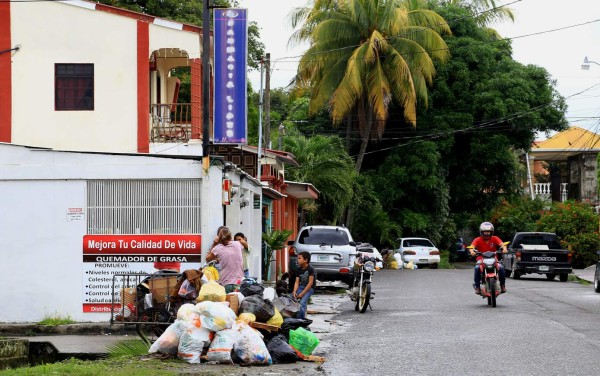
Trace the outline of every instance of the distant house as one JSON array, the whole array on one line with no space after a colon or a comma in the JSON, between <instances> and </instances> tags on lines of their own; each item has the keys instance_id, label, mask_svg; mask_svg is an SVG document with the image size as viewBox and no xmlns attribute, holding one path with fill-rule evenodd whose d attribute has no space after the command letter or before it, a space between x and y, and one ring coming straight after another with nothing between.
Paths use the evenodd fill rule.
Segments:
<instances>
[{"instance_id":1,"label":"distant house","mask_svg":"<svg viewBox=\"0 0 600 376\"><path fill-rule=\"evenodd\" d=\"M529 188L531 195L554 201L563 201L570 199L595 204L599 204L598 165L597 158L600 151L600 135L572 125L570 128L534 145L529 153L529 169L530 173L548 174L547 182L537 182L533 177Z\"/></svg>"}]
</instances>

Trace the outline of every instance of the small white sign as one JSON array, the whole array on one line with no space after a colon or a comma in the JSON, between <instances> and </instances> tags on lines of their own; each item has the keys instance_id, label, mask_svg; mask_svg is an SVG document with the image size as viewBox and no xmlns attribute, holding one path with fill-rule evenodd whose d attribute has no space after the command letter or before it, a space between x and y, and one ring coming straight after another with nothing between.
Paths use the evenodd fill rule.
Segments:
<instances>
[{"instance_id":1,"label":"small white sign","mask_svg":"<svg viewBox=\"0 0 600 376\"><path fill-rule=\"evenodd\" d=\"M84 213L83 208L68 208L66 213L67 219L68 222L75 221L80 221L84 220Z\"/></svg>"}]
</instances>

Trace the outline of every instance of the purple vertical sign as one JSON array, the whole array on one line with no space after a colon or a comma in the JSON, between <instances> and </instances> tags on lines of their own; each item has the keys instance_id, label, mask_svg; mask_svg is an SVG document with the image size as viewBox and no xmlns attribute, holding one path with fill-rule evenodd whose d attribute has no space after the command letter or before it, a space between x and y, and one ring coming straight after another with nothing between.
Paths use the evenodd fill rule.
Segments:
<instances>
[{"instance_id":1,"label":"purple vertical sign","mask_svg":"<svg viewBox=\"0 0 600 376\"><path fill-rule=\"evenodd\" d=\"M214 94L213 143L218 144L247 144L247 80L246 76L247 62L247 24L246 9L214 9Z\"/></svg>"}]
</instances>

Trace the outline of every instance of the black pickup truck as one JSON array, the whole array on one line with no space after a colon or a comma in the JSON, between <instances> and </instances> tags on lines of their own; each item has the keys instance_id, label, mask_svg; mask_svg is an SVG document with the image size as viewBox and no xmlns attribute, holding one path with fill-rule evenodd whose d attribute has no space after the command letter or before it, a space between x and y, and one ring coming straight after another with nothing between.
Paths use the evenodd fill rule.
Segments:
<instances>
[{"instance_id":1,"label":"black pickup truck","mask_svg":"<svg viewBox=\"0 0 600 376\"><path fill-rule=\"evenodd\" d=\"M568 250L562 249L558 238L555 233L541 232L520 232L515 234L508 247L508 253L504 255L502 262L505 268L507 277L511 276L515 279L519 279L522 275L531 273L544 274L548 280L553 280L558 274L560 277L560 281L565 283L568 279L568 274L572 272L571 261L571 254Z\"/></svg>"}]
</instances>

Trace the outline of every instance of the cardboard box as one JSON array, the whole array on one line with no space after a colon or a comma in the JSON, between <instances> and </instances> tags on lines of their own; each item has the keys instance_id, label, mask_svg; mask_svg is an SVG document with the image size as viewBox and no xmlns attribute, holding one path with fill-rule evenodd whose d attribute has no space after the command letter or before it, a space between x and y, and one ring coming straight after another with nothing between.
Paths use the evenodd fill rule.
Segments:
<instances>
[{"instance_id":1,"label":"cardboard box","mask_svg":"<svg viewBox=\"0 0 600 376\"><path fill-rule=\"evenodd\" d=\"M169 276L167 277L163 277L153 278L148 281L153 298L157 303L164 303L168 301L170 296L175 292L175 287L177 283L177 276Z\"/></svg>"},{"instance_id":2,"label":"cardboard box","mask_svg":"<svg viewBox=\"0 0 600 376\"><path fill-rule=\"evenodd\" d=\"M239 307L239 301L237 293L230 293L226 295L226 301L229 302L229 306L237 316L238 315Z\"/></svg>"}]
</instances>

